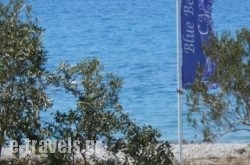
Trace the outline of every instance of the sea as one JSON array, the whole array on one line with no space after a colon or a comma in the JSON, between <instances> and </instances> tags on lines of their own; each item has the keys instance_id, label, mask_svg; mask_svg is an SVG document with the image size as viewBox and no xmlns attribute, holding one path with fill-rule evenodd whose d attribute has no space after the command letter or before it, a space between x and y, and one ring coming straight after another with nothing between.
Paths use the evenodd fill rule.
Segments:
<instances>
[{"instance_id":1,"label":"sea","mask_svg":"<svg viewBox=\"0 0 250 165\"><path fill-rule=\"evenodd\" d=\"M177 142L178 136L178 122L177 81L176 28L176 1L172 0L26 0L27 4L31 5L33 9L33 16L37 17L40 26L45 29L42 38L45 49L48 51L46 69L52 71L56 69L60 63L65 62L72 64L76 64L86 58L97 57L103 65L105 72L111 72L124 79L124 84L120 94L120 101L123 107L124 112L128 113L133 120L140 125L149 124L155 128L159 129L162 135L161 139L169 141L173 143ZM250 28L250 1L244 0L214 0L212 12L213 25L215 33L220 34L224 31L231 31L233 35L235 31L245 27ZM54 103L53 107L45 113L42 117L48 120L52 118L51 113L57 110L66 111L75 107L76 103L74 98L60 89L52 88L48 92ZM202 140L201 133L188 125L187 119L187 109L184 99L183 106L183 136L184 140L189 142ZM232 143L236 142L241 143L250 142L250 132L237 132L222 137L216 142L227 143Z\"/></svg>"}]
</instances>

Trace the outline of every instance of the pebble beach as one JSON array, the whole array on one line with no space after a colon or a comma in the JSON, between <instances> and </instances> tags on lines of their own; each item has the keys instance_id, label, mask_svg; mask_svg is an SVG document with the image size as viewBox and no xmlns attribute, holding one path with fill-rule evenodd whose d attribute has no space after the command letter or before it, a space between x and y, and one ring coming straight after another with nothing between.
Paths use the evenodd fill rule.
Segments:
<instances>
[{"instance_id":1,"label":"pebble beach","mask_svg":"<svg viewBox=\"0 0 250 165\"><path fill-rule=\"evenodd\" d=\"M249 165L250 161L250 144L246 143L194 143L190 144L183 144L183 154L184 164L191 165L224 165L222 164L229 165ZM179 154L179 145L177 144L171 144L172 150L176 159L177 160L178 160ZM3 148L2 153L2 159L11 157L11 150L8 148ZM96 151L97 156L102 159L108 156L104 149L99 151ZM123 155L121 153L117 156L122 159ZM22 157L23 156L26 157L28 153L23 153Z\"/></svg>"},{"instance_id":2,"label":"pebble beach","mask_svg":"<svg viewBox=\"0 0 250 165\"><path fill-rule=\"evenodd\" d=\"M250 163L250 144L244 143L212 143L214 144L208 143L202 143L200 144L183 144L183 159L185 164L200 165L198 164L205 165L224 165L222 164L229 165L249 165ZM178 160L179 154L179 145L177 144L172 144L173 152L177 160Z\"/></svg>"}]
</instances>

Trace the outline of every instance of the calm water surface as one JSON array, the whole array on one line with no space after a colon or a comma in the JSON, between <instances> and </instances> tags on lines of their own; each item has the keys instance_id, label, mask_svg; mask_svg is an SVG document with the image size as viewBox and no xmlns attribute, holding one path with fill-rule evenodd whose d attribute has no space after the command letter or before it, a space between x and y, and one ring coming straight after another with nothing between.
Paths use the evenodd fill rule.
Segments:
<instances>
[{"instance_id":1,"label":"calm water surface","mask_svg":"<svg viewBox=\"0 0 250 165\"><path fill-rule=\"evenodd\" d=\"M60 62L65 61L72 63L76 63L87 57L98 57L104 66L105 71L110 71L118 75L123 78L125 83L121 95L121 101L125 111L139 124L150 124L161 130L163 138L175 142L177 141L177 97L176 90L177 86L176 79L176 19L175 0L67 0L28 0L28 3L32 5L34 14L39 20L42 27L46 29L43 38L45 47L48 51L48 62L46 66L49 70L54 70ZM249 27L250 23L250 1L242 0L215 0L213 8L213 15L215 32L220 33L224 30L230 30L234 31L242 27ZM75 102L72 98L63 92L55 89L48 92L54 100L54 105L53 110L60 110L65 111L70 108L74 107ZM233 135L229 135L222 138L219 142L243 142L250 141L250 135L244 132ZM195 140L194 134L198 133L188 126L185 119L184 121L184 139L191 140ZM43 116L48 119L50 113ZM184 119L186 115L184 106Z\"/></svg>"}]
</instances>

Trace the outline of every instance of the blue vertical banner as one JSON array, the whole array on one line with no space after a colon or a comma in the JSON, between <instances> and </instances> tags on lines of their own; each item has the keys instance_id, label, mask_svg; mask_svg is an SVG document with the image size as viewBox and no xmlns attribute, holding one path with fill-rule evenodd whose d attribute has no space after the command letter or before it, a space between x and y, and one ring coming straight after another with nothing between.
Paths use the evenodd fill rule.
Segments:
<instances>
[{"instance_id":1,"label":"blue vertical banner","mask_svg":"<svg viewBox=\"0 0 250 165\"><path fill-rule=\"evenodd\" d=\"M213 35L212 20L211 16L213 0L181 0L181 38L182 60L182 84L184 88L188 87L193 84L195 79L197 68L198 66L202 66L204 68L203 79L205 80L212 75L215 69L215 64L203 53L202 46L207 40L210 35Z\"/></svg>"}]
</instances>

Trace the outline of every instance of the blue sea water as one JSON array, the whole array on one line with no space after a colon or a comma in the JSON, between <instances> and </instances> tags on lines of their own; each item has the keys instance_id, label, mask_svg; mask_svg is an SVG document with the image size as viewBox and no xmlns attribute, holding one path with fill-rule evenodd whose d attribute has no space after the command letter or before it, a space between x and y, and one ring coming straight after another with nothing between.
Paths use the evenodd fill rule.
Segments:
<instances>
[{"instance_id":1,"label":"blue sea water","mask_svg":"<svg viewBox=\"0 0 250 165\"><path fill-rule=\"evenodd\" d=\"M48 62L46 66L49 70L53 70L57 68L58 64L63 61L71 63L76 63L87 57L98 57L107 72L112 72L124 79L124 85L120 97L124 110L139 124L149 124L161 130L162 135L162 139L168 140L172 142L177 142L177 95L176 91L177 87L176 68L176 1L172 0L66 0L27 0L27 2L33 6L33 13L38 19L41 26L46 29L43 35L44 46L48 52ZM250 26L250 1L242 0L215 0L213 7L213 19L215 32L220 33L224 30L234 31L241 28ZM54 105L52 110L60 110L64 111L74 107L75 103L73 98L60 90L54 89L49 92L54 101ZM219 140L221 142L250 142L250 134L246 132L239 132L241 133L227 135ZM189 127L185 119L186 112L184 105L184 139L189 140L201 140L198 132ZM50 118L50 112L48 112L43 118ZM194 137L198 133L198 139Z\"/></svg>"}]
</instances>

